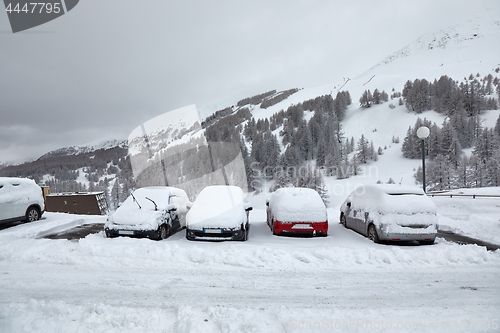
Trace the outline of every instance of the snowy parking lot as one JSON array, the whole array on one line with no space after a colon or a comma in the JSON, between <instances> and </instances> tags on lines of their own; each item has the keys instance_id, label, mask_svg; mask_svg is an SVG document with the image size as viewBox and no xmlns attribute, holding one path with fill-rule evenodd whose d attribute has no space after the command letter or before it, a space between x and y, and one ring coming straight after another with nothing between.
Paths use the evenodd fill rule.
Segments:
<instances>
[{"instance_id":1,"label":"snowy parking lot","mask_svg":"<svg viewBox=\"0 0 500 333\"><path fill-rule=\"evenodd\" d=\"M499 331L500 295L500 254L475 245L460 245L438 238L435 245L429 246L374 244L364 237L338 224L337 209L329 208L329 237L299 238L273 236L265 222L265 209L256 208L251 213L251 227L248 242L188 242L184 230L163 241L125 238L107 239L102 232L75 241L47 239L43 236L86 223L104 223L106 217L79 216L47 212L42 220L0 230L0 327L2 332L368 332L468 332ZM459 228L451 226L451 217L440 216L440 221L447 221L451 230Z\"/></svg>"}]
</instances>

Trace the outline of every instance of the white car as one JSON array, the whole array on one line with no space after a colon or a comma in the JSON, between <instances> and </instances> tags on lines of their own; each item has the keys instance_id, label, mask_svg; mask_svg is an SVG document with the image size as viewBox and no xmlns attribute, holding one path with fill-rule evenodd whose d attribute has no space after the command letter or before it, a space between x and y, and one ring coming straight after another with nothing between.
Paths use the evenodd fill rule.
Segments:
<instances>
[{"instance_id":1,"label":"white car","mask_svg":"<svg viewBox=\"0 0 500 333\"><path fill-rule=\"evenodd\" d=\"M381 241L417 241L421 244L430 245L434 243L437 234L438 224L435 205L420 188L414 187L382 184L380 185L369 185L359 187L349 195L340 208L340 221L346 228L350 228L366 236L373 241L377 243Z\"/></svg>"},{"instance_id":2,"label":"white car","mask_svg":"<svg viewBox=\"0 0 500 333\"><path fill-rule=\"evenodd\" d=\"M45 208L42 190L33 180L24 178L0 177L0 223L5 223L17 221L23 221L30 222L39 220L44 212Z\"/></svg>"},{"instance_id":3,"label":"white car","mask_svg":"<svg viewBox=\"0 0 500 333\"><path fill-rule=\"evenodd\" d=\"M105 224L105 231L106 237L128 236L131 237L143 237L156 240L161 240L166 238L185 227L185 215L191 204L184 190L172 187L156 186L151 186L137 189L124 201L116 211L109 216Z\"/></svg>"},{"instance_id":4,"label":"white car","mask_svg":"<svg viewBox=\"0 0 500 333\"><path fill-rule=\"evenodd\" d=\"M245 196L241 188L234 186L208 186L201 191L192 206L186 217L186 238L189 240L197 240L201 239L210 240L239 240L244 241L248 239L249 225L249 213L252 209L251 205L245 201Z\"/></svg>"}]
</instances>

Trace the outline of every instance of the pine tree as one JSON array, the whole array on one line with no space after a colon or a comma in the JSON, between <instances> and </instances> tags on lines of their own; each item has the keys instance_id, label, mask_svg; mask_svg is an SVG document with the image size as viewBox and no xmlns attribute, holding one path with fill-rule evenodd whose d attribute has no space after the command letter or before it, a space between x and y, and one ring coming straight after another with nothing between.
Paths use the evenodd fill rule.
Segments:
<instances>
[{"instance_id":1,"label":"pine tree","mask_svg":"<svg viewBox=\"0 0 500 333\"><path fill-rule=\"evenodd\" d=\"M450 123L445 120L442 127L441 132L441 145L440 150L442 155L446 156L451 165L457 168L462 154L462 148L458 139L457 133L454 128Z\"/></svg>"},{"instance_id":2,"label":"pine tree","mask_svg":"<svg viewBox=\"0 0 500 333\"><path fill-rule=\"evenodd\" d=\"M496 122L496 124L494 130L495 135L497 136L498 140L500 140L500 114Z\"/></svg>"},{"instance_id":3,"label":"pine tree","mask_svg":"<svg viewBox=\"0 0 500 333\"><path fill-rule=\"evenodd\" d=\"M326 142L324 137L323 136L319 139L316 151L316 165L320 166L324 166L325 165L326 155Z\"/></svg>"},{"instance_id":4,"label":"pine tree","mask_svg":"<svg viewBox=\"0 0 500 333\"><path fill-rule=\"evenodd\" d=\"M357 148L357 152L356 156L359 161L359 163L366 164L368 159L374 154L370 154L370 147L369 142L365 139L364 135L360 135L362 136L358 142Z\"/></svg>"},{"instance_id":5,"label":"pine tree","mask_svg":"<svg viewBox=\"0 0 500 333\"><path fill-rule=\"evenodd\" d=\"M426 167L426 178L428 187L432 190L446 190L450 188L450 184L452 179L452 171L454 170L451 166L446 157L442 155L438 155L434 160L427 162Z\"/></svg>"}]
</instances>

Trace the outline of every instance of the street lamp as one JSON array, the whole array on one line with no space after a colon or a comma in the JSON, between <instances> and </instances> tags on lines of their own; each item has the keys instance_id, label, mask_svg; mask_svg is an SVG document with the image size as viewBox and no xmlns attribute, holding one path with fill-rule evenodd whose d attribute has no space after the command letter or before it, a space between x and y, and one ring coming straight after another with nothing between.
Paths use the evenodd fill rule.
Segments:
<instances>
[{"instance_id":1,"label":"street lamp","mask_svg":"<svg viewBox=\"0 0 500 333\"><path fill-rule=\"evenodd\" d=\"M417 133L418 138L420 138L422 143L422 166L423 186L423 191L426 192L425 170L425 147L424 140L429 136L430 132L429 128L425 126L421 126L423 127L418 128Z\"/></svg>"}]
</instances>

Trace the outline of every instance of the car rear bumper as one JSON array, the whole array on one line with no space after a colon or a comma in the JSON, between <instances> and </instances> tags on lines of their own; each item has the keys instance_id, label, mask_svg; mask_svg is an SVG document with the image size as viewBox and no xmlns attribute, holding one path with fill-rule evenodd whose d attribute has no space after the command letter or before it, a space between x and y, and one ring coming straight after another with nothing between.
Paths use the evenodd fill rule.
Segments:
<instances>
[{"instance_id":1,"label":"car rear bumper","mask_svg":"<svg viewBox=\"0 0 500 333\"><path fill-rule=\"evenodd\" d=\"M208 229L202 230L192 229L186 228L186 238L189 240L201 240L214 241L237 240L235 241L241 240L245 240L247 231L242 229L234 230L225 230L223 229L219 232L213 232L213 230Z\"/></svg>"},{"instance_id":2,"label":"car rear bumper","mask_svg":"<svg viewBox=\"0 0 500 333\"><path fill-rule=\"evenodd\" d=\"M303 235L322 236L326 236L328 232L328 222L301 222L285 223L278 221L274 221L274 228L276 235Z\"/></svg>"},{"instance_id":3,"label":"car rear bumper","mask_svg":"<svg viewBox=\"0 0 500 333\"><path fill-rule=\"evenodd\" d=\"M380 232L378 236L380 240L389 241L434 241L436 237L436 233L421 234L417 234L395 233L386 233Z\"/></svg>"}]
</instances>

